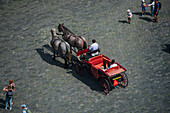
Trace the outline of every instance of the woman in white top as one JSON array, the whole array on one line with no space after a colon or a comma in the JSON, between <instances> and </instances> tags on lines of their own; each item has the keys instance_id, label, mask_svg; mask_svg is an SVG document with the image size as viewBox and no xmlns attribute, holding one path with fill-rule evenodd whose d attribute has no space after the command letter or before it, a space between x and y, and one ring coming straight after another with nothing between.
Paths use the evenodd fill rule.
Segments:
<instances>
[{"instance_id":1,"label":"woman in white top","mask_svg":"<svg viewBox=\"0 0 170 113\"><path fill-rule=\"evenodd\" d=\"M151 3L147 5L151 7L150 9L151 11L151 16L153 16L154 10L155 2L156 1L152 0L149 2Z\"/></svg>"}]
</instances>

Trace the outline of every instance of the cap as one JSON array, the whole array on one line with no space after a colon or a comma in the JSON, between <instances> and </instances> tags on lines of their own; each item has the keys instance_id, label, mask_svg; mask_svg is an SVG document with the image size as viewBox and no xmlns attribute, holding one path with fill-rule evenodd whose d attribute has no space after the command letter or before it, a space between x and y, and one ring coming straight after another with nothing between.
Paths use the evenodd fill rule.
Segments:
<instances>
[{"instance_id":1,"label":"cap","mask_svg":"<svg viewBox=\"0 0 170 113\"><path fill-rule=\"evenodd\" d=\"M26 105L24 104L22 105L20 106L22 107L26 107Z\"/></svg>"},{"instance_id":2,"label":"cap","mask_svg":"<svg viewBox=\"0 0 170 113\"><path fill-rule=\"evenodd\" d=\"M142 2L145 2L145 0L142 0Z\"/></svg>"},{"instance_id":3,"label":"cap","mask_svg":"<svg viewBox=\"0 0 170 113\"><path fill-rule=\"evenodd\" d=\"M127 12L130 12L130 9L128 9Z\"/></svg>"}]
</instances>

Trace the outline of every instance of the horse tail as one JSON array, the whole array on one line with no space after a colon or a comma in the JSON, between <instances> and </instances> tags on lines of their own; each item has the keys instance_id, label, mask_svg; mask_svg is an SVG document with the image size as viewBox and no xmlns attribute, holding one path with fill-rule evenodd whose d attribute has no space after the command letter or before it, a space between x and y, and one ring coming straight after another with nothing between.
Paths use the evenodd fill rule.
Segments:
<instances>
[{"instance_id":1,"label":"horse tail","mask_svg":"<svg viewBox=\"0 0 170 113\"><path fill-rule=\"evenodd\" d=\"M70 45L66 42L65 43L67 51L69 63L71 60L72 54Z\"/></svg>"},{"instance_id":2,"label":"horse tail","mask_svg":"<svg viewBox=\"0 0 170 113\"><path fill-rule=\"evenodd\" d=\"M84 40L83 49L86 49L87 48L87 44Z\"/></svg>"},{"instance_id":3,"label":"horse tail","mask_svg":"<svg viewBox=\"0 0 170 113\"><path fill-rule=\"evenodd\" d=\"M83 41L83 49L86 49L87 48L87 44L85 40L80 36L79 36Z\"/></svg>"}]
</instances>

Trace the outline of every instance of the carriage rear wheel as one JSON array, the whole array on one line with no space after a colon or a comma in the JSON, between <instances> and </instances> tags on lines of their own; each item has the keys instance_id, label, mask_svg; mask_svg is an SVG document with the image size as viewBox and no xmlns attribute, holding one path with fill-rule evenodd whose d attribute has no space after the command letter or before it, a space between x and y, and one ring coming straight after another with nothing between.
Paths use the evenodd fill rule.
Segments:
<instances>
[{"instance_id":1,"label":"carriage rear wheel","mask_svg":"<svg viewBox=\"0 0 170 113\"><path fill-rule=\"evenodd\" d=\"M120 83L124 88L128 85L128 78L126 74L127 73L123 73L121 74L122 78L122 79Z\"/></svg>"},{"instance_id":2,"label":"carriage rear wheel","mask_svg":"<svg viewBox=\"0 0 170 113\"><path fill-rule=\"evenodd\" d=\"M109 82L106 78L103 78L99 79L99 80L102 90L105 94L108 94L110 92L111 88Z\"/></svg>"},{"instance_id":3,"label":"carriage rear wheel","mask_svg":"<svg viewBox=\"0 0 170 113\"><path fill-rule=\"evenodd\" d=\"M75 63L75 65L74 65L76 73L81 76L83 71L83 66L79 63Z\"/></svg>"}]
</instances>

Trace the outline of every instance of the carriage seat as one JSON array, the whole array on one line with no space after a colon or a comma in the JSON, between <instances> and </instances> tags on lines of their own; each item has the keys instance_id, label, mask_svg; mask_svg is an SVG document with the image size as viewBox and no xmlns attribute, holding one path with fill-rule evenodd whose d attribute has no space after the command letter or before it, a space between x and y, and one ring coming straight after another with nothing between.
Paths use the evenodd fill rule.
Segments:
<instances>
[{"instance_id":1,"label":"carriage seat","mask_svg":"<svg viewBox=\"0 0 170 113\"><path fill-rule=\"evenodd\" d=\"M103 65L103 56L101 55L100 55L93 57L90 59L89 58L89 62L90 64L98 69Z\"/></svg>"}]
</instances>

